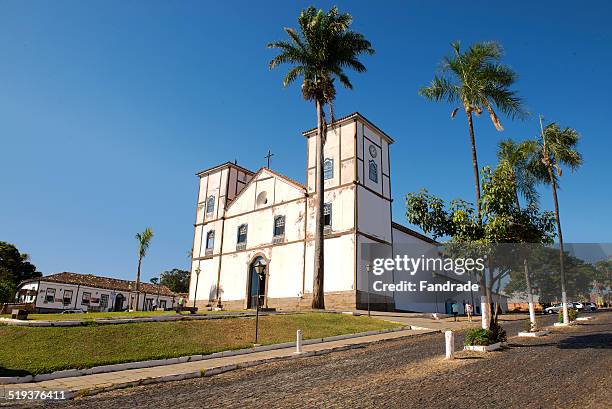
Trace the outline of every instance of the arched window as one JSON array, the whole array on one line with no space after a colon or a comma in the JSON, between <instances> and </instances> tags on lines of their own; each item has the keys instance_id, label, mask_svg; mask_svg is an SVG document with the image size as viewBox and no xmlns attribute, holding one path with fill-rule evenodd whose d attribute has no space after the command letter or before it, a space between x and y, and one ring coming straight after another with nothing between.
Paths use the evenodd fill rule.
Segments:
<instances>
[{"instance_id":1,"label":"arched window","mask_svg":"<svg viewBox=\"0 0 612 409\"><path fill-rule=\"evenodd\" d=\"M238 227L237 242L238 244L245 243L246 243L247 239L247 232L248 228L247 224L243 224Z\"/></svg>"},{"instance_id":2,"label":"arched window","mask_svg":"<svg viewBox=\"0 0 612 409\"><path fill-rule=\"evenodd\" d=\"M274 236L276 237L283 236L285 232L285 217L283 216L276 216L274 219Z\"/></svg>"},{"instance_id":3,"label":"arched window","mask_svg":"<svg viewBox=\"0 0 612 409\"><path fill-rule=\"evenodd\" d=\"M215 197L212 195L208 197L206 207L206 214L208 215L214 213Z\"/></svg>"},{"instance_id":4,"label":"arched window","mask_svg":"<svg viewBox=\"0 0 612 409\"><path fill-rule=\"evenodd\" d=\"M333 178L333 159L329 158L325 158L323 164L323 170L324 178L325 180Z\"/></svg>"},{"instance_id":5,"label":"arched window","mask_svg":"<svg viewBox=\"0 0 612 409\"><path fill-rule=\"evenodd\" d=\"M370 160L369 163L369 179L375 183L377 183L378 179L377 165L374 160Z\"/></svg>"},{"instance_id":6,"label":"arched window","mask_svg":"<svg viewBox=\"0 0 612 409\"><path fill-rule=\"evenodd\" d=\"M206 249L208 250L212 250L214 246L214 242L215 234L214 230L212 230L208 232L206 238Z\"/></svg>"}]
</instances>

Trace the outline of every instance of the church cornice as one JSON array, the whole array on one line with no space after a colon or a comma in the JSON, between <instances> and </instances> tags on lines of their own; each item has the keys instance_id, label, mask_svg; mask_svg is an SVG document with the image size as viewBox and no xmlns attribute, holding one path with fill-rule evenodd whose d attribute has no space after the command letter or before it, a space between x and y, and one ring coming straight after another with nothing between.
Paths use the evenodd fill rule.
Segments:
<instances>
[{"instance_id":1,"label":"church cornice","mask_svg":"<svg viewBox=\"0 0 612 409\"><path fill-rule=\"evenodd\" d=\"M390 144L394 143L394 139L391 137L360 113L357 111L344 117L338 118L328 125L328 130L336 127L341 126L358 118L383 136L387 141ZM309 137L315 134L317 130L316 127L309 130L303 131L302 136Z\"/></svg>"}]
</instances>

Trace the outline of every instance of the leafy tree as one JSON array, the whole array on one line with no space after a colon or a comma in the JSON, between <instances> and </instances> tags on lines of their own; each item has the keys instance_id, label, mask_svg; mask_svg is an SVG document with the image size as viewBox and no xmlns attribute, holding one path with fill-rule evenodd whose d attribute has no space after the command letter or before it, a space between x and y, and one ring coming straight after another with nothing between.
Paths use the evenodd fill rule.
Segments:
<instances>
[{"instance_id":1,"label":"leafy tree","mask_svg":"<svg viewBox=\"0 0 612 409\"><path fill-rule=\"evenodd\" d=\"M151 228L147 227L142 233L137 233L135 236L138 242L138 265L137 269L136 292L137 292L136 303L135 309L138 310L140 290L141 265L143 259L146 255L147 251L149 247L154 234Z\"/></svg>"},{"instance_id":2,"label":"leafy tree","mask_svg":"<svg viewBox=\"0 0 612 409\"><path fill-rule=\"evenodd\" d=\"M155 285L157 285L159 282L159 277L154 277L150 279L150 282Z\"/></svg>"},{"instance_id":3,"label":"leafy tree","mask_svg":"<svg viewBox=\"0 0 612 409\"><path fill-rule=\"evenodd\" d=\"M426 233L431 234L436 238L443 237L450 237L449 248L453 251L484 253L488 258L488 268L478 278L485 291L485 295L488 305L492 305L492 294L496 285L498 292L503 279L509 275L516 260L516 249L511 246L499 247L499 243L550 242L553 236L554 226L552 212L541 212L533 204L523 209L516 207L516 192L511 169L506 162L500 162L493 172L488 166L482 169L482 178L483 184L481 218L477 214L477 210L470 204L462 200L454 200L448 204L424 190L417 193L409 193L406 198L406 215L409 222L418 226ZM491 331L497 328L497 314L489 323Z\"/></svg>"},{"instance_id":4,"label":"leafy tree","mask_svg":"<svg viewBox=\"0 0 612 409\"><path fill-rule=\"evenodd\" d=\"M554 202L557 230L557 235L559 239L559 264L563 309L564 322L568 324L567 302L564 261L564 246L561 225L557 192L558 183L559 179L562 175L562 165L569 167L573 172L582 165L583 160L581 155L576 149L579 139L579 135L576 130L568 127L562 129L559 125L553 122L542 128L542 118L540 117L541 134L538 143L537 154L531 164L534 174L539 175L539 179L545 183L550 184Z\"/></svg>"},{"instance_id":5,"label":"leafy tree","mask_svg":"<svg viewBox=\"0 0 612 409\"><path fill-rule=\"evenodd\" d=\"M28 279L42 276L42 273L36 271L36 266L29 262L29 255L25 253L20 253L18 249L12 244L0 241L0 281L11 284L5 284L5 288L9 288L9 286L15 287L21 282Z\"/></svg>"},{"instance_id":6,"label":"leafy tree","mask_svg":"<svg viewBox=\"0 0 612 409\"><path fill-rule=\"evenodd\" d=\"M345 88L352 89L352 85L344 69L350 68L358 72L365 72L366 68L358 59L363 54L375 54L369 41L361 34L351 30L352 18L349 13L341 13L335 6L327 12L309 6L301 12L298 18L299 32L292 28L284 28L290 39L269 43L268 47L280 50L279 54L269 62L269 68L272 69L281 64L292 64L282 83L286 87L301 76L302 80L301 87L303 98L308 101L314 102L317 116L316 154L318 171L316 175L315 192L316 192L313 291L312 309L324 309L324 255L323 242L324 238L323 209L324 202L323 155L327 125L324 116L324 106L329 104L331 120L333 122L333 103L336 94L335 83L336 78Z\"/></svg>"},{"instance_id":7,"label":"leafy tree","mask_svg":"<svg viewBox=\"0 0 612 409\"><path fill-rule=\"evenodd\" d=\"M0 280L0 303L9 303L14 301L16 289L15 284L11 281L4 279Z\"/></svg>"},{"instance_id":8,"label":"leafy tree","mask_svg":"<svg viewBox=\"0 0 612 409\"><path fill-rule=\"evenodd\" d=\"M481 195L479 171L476 146L473 125L473 112L478 116L486 109L495 127L499 131L504 130L495 109L512 118L526 116L526 112L519 97L510 88L516 80L516 74L508 67L501 64L502 50L500 44L493 42L487 42L477 43L462 52L459 42L453 42L451 46L453 50L452 55L442 60L440 72L427 87L422 87L419 91L420 95L431 101L445 101L452 104L459 104L466 114L469 129L476 196L477 217L481 215ZM454 118L459 108L453 109L450 117Z\"/></svg>"},{"instance_id":9,"label":"leafy tree","mask_svg":"<svg viewBox=\"0 0 612 409\"><path fill-rule=\"evenodd\" d=\"M160 284L164 285L174 292L179 293L185 293L189 291L189 281L190 275L189 271L174 268L176 269L165 271L160 274L161 279Z\"/></svg>"}]
</instances>

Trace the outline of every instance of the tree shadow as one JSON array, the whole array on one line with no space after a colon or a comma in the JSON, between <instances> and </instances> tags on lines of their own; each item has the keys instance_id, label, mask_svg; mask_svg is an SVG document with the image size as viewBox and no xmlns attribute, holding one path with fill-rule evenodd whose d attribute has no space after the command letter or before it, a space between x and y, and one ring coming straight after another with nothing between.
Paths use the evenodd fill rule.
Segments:
<instances>
[{"instance_id":1,"label":"tree shadow","mask_svg":"<svg viewBox=\"0 0 612 409\"><path fill-rule=\"evenodd\" d=\"M608 349L612 348L612 333L593 333L595 334L590 334L578 336L572 336L562 340L558 343L558 348L563 349L593 349L591 348L600 349L598 348Z\"/></svg>"},{"instance_id":2,"label":"tree shadow","mask_svg":"<svg viewBox=\"0 0 612 409\"><path fill-rule=\"evenodd\" d=\"M0 377L9 377L24 376L31 375L31 374L28 370L11 369L0 366Z\"/></svg>"}]
</instances>

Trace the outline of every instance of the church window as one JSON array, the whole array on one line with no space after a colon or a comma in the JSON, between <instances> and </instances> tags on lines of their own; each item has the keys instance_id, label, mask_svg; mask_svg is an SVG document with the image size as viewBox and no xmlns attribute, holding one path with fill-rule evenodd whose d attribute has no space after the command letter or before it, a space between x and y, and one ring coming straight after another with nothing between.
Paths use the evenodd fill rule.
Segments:
<instances>
[{"instance_id":1,"label":"church window","mask_svg":"<svg viewBox=\"0 0 612 409\"><path fill-rule=\"evenodd\" d=\"M333 177L333 159L329 158L326 158L323 163L323 170L324 178L325 180L334 178Z\"/></svg>"},{"instance_id":2,"label":"church window","mask_svg":"<svg viewBox=\"0 0 612 409\"><path fill-rule=\"evenodd\" d=\"M323 209L323 213L324 217L323 218L324 223L324 227L331 227L332 221L332 204L330 203L325 203Z\"/></svg>"},{"instance_id":3,"label":"church window","mask_svg":"<svg viewBox=\"0 0 612 409\"><path fill-rule=\"evenodd\" d=\"M214 211L215 199L216 198L212 195L208 197L206 207L206 214L209 215L213 213Z\"/></svg>"},{"instance_id":4,"label":"church window","mask_svg":"<svg viewBox=\"0 0 612 409\"><path fill-rule=\"evenodd\" d=\"M377 165L374 160L370 160L369 163L369 179L375 183L377 183L378 180Z\"/></svg>"},{"instance_id":5,"label":"church window","mask_svg":"<svg viewBox=\"0 0 612 409\"><path fill-rule=\"evenodd\" d=\"M237 242L238 244L245 243L246 243L247 239L247 224L243 224L238 227L238 231Z\"/></svg>"},{"instance_id":6,"label":"church window","mask_svg":"<svg viewBox=\"0 0 612 409\"><path fill-rule=\"evenodd\" d=\"M276 237L283 236L285 232L285 217L283 216L276 216L274 220L274 236Z\"/></svg>"},{"instance_id":7,"label":"church window","mask_svg":"<svg viewBox=\"0 0 612 409\"><path fill-rule=\"evenodd\" d=\"M206 249L208 250L212 250L214 246L214 242L215 234L214 230L212 230L208 232L206 238Z\"/></svg>"}]
</instances>

